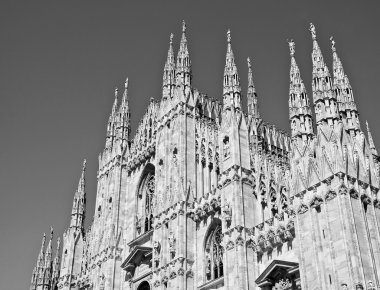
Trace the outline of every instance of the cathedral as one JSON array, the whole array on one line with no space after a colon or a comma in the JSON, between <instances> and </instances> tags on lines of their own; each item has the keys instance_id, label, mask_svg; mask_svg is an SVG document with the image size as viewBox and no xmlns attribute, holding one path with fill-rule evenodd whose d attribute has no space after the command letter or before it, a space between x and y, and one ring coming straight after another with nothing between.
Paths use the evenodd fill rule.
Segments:
<instances>
[{"instance_id":1,"label":"cathedral","mask_svg":"<svg viewBox=\"0 0 380 290\"><path fill-rule=\"evenodd\" d=\"M230 31L227 32L227 48L221 101L210 97L194 87L186 34L186 26L183 21L179 52L174 56L171 34L159 100L152 99L133 136L131 135L128 78L122 94L116 88L114 103L108 120L105 146L98 159L96 206L92 224L85 230L86 203L85 160L74 197L69 225L52 253L53 229L46 247L44 236L29 290L147 290L152 289L203 290L218 289L222 290L349 289L380 289L380 159L367 123L364 132L348 77L345 73L333 39L331 45L333 58L332 69L325 63L314 25L310 24L312 43L312 103L308 97L295 56L295 42L289 40L290 58L289 112L290 133L282 131L261 118L251 62L248 57L248 89L242 90L232 48ZM242 107L242 98L246 98L247 108Z\"/></svg>"}]
</instances>

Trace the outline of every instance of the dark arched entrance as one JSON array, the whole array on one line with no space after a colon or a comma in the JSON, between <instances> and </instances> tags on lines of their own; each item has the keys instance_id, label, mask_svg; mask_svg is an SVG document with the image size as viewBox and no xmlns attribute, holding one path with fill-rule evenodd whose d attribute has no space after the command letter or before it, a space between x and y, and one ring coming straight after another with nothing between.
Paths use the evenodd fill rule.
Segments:
<instances>
[{"instance_id":1,"label":"dark arched entrance","mask_svg":"<svg viewBox=\"0 0 380 290\"><path fill-rule=\"evenodd\" d=\"M145 282L142 282L139 286L137 290L150 290L150 286L148 282L147 281L143 281Z\"/></svg>"}]
</instances>

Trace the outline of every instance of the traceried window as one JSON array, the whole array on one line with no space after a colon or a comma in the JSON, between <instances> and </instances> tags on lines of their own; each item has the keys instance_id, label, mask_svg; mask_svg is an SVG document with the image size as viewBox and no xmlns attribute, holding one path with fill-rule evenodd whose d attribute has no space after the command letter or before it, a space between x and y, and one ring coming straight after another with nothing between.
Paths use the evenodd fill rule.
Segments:
<instances>
[{"instance_id":1,"label":"traceried window","mask_svg":"<svg viewBox=\"0 0 380 290\"><path fill-rule=\"evenodd\" d=\"M213 280L223 276L224 272L223 265L223 261L224 249L222 245L223 235L221 226L219 222L210 232L206 242L205 252L206 264L206 276L207 280Z\"/></svg>"}]
</instances>

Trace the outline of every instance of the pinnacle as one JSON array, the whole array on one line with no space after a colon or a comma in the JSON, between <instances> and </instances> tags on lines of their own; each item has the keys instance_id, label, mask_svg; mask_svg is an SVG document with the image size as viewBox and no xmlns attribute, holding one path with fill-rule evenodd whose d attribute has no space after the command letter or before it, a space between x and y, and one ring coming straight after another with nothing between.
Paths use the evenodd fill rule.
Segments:
<instances>
[{"instance_id":1,"label":"pinnacle","mask_svg":"<svg viewBox=\"0 0 380 290\"><path fill-rule=\"evenodd\" d=\"M254 85L251 60L248 56L247 60L248 70L248 85L247 96L248 112L257 118L260 118L260 115L258 109L257 99L256 90Z\"/></svg>"},{"instance_id":2,"label":"pinnacle","mask_svg":"<svg viewBox=\"0 0 380 290\"><path fill-rule=\"evenodd\" d=\"M79 181L78 186L77 192L79 192L83 193L85 189L85 177L86 163L86 159L84 159L82 167L81 176Z\"/></svg>"}]
</instances>

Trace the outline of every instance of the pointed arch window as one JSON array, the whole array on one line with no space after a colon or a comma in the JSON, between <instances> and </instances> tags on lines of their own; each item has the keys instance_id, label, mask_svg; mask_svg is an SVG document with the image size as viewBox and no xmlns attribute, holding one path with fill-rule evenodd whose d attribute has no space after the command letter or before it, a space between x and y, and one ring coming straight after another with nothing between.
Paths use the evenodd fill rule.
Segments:
<instances>
[{"instance_id":1,"label":"pointed arch window","mask_svg":"<svg viewBox=\"0 0 380 290\"><path fill-rule=\"evenodd\" d=\"M223 262L224 250L222 243L223 237L221 225L219 222L215 227L215 228L211 230L208 237L206 241L205 251L206 265L206 276L207 280L213 280L223 276L224 274L224 266Z\"/></svg>"}]
</instances>

